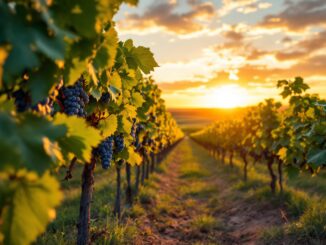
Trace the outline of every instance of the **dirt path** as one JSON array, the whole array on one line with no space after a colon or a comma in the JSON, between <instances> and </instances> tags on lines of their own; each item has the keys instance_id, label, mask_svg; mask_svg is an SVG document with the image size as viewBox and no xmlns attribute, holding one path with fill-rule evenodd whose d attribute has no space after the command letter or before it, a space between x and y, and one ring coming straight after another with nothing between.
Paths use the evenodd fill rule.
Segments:
<instances>
[{"instance_id":1,"label":"dirt path","mask_svg":"<svg viewBox=\"0 0 326 245\"><path fill-rule=\"evenodd\" d=\"M203 149L189 139L185 139L171 152L166 160L168 172L156 174L153 183L149 187L145 187L143 192L155 193L150 202L141 204L146 212L137 219L139 235L135 240L135 244L259 244L259 236L264 229L273 225L282 224L280 210L267 203L255 202L248 198L247 193L238 191L232 185L240 180L230 181L223 171L223 166L214 159Z\"/></svg>"}]
</instances>

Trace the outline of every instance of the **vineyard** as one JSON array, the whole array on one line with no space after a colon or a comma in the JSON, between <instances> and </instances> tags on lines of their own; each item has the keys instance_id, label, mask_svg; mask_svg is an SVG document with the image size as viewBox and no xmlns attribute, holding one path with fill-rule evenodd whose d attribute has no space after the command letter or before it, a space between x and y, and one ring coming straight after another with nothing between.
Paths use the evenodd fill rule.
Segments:
<instances>
[{"instance_id":1,"label":"vineyard","mask_svg":"<svg viewBox=\"0 0 326 245\"><path fill-rule=\"evenodd\" d=\"M75 0L33 1L0 1L0 236L0 244L216 244L326 244L326 176L324 168L326 164L326 101L318 95L308 93L309 85L300 77L290 80L279 80L277 86L285 104L271 99L226 116L225 121L214 115L193 124L176 117L172 116L162 98L162 92L151 74L158 65L150 48L138 45L131 39L120 41L114 18L123 4L138 5L138 0L80 1ZM212 118L217 121L206 127L202 123L211 122Z\"/></svg>"}]
</instances>

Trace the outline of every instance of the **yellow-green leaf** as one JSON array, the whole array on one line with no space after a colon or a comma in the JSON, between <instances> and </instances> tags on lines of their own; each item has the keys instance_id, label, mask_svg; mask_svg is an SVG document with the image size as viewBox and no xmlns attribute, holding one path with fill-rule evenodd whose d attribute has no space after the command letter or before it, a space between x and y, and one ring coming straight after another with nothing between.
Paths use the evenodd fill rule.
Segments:
<instances>
[{"instance_id":1,"label":"yellow-green leaf","mask_svg":"<svg viewBox=\"0 0 326 245\"><path fill-rule=\"evenodd\" d=\"M59 140L58 141L62 151L68 155L68 153L73 153L79 158L89 163L91 158L92 147L96 147L100 142L102 137L101 136L99 130L96 129L87 125L84 119L73 116L68 116L64 114L57 114L54 118L54 124L57 125L61 125L61 124L66 126L68 130L67 135Z\"/></svg>"},{"instance_id":2,"label":"yellow-green leaf","mask_svg":"<svg viewBox=\"0 0 326 245\"><path fill-rule=\"evenodd\" d=\"M128 154L129 156L127 161L131 166L140 165L142 162L142 157L137 153L136 153L132 147L128 147Z\"/></svg>"},{"instance_id":3,"label":"yellow-green leaf","mask_svg":"<svg viewBox=\"0 0 326 245\"><path fill-rule=\"evenodd\" d=\"M3 224L0 229L4 236L4 244L18 245L23 244L29 244L35 240L37 236L44 232L48 223L55 218L55 208L61 201L63 196L60 190L59 184L55 178L46 173L40 178L34 173L25 173L20 174L19 178L9 182L8 185L12 192L12 196L10 198L10 205L4 207L2 217Z\"/></svg>"},{"instance_id":4,"label":"yellow-green leaf","mask_svg":"<svg viewBox=\"0 0 326 245\"><path fill-rule=\"evenodd\" d=\"M109 117L104 120L100 121L99 126L100 130L101 130L104 137L108 137L112 135L116 132L118 125L118 120L116 115L115 114L111 114Z\"/></svg>"},{"instance_id":5,"label":"yellow-green leaf","mask_svg":"<svg viewBox=\"0 0 326 245\"><path fill-rule=\"evenodd\" d=\"M142 95L138 92L134 92L132 95L132 103L136 108L141 107L144 102L144 99Z\"/></svg>"}]
</instances>

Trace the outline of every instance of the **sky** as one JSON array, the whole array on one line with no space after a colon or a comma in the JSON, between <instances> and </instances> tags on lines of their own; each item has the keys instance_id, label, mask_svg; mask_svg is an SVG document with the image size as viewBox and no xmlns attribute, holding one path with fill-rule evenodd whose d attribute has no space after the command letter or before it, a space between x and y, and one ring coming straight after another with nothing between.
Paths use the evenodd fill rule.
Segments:
<instances>
[{"instance_id":1,"label":"sky","mask_svg":"<svg viewBox=\"0 0 326 245\"><path fill-rule=\"evenodd\" d=\"M150 47L160 67L155 69L152 75L159 85L163 92L163 96L169 108L198 107L232 107L253 105L269 97L280 99L276 83L280 79L292 79L296 76L302 76L311 88L310 93L319 93L321 97L326 97L326 0L165 0L139 0L138 7L123 5L115 18L120 39L125 40L131 38L135 44Z\"/></svg>"}]
</instances>

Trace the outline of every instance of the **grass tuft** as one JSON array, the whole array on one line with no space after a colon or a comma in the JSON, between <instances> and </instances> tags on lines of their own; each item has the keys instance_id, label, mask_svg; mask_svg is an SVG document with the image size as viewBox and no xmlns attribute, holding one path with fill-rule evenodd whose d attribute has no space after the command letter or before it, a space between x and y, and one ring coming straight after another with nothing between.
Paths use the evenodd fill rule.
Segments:
<instances>
[{"instance_id":1,"label":"grass tuft","mask_svg":"<svg viewBox=\"0 0 326 245\"><path fill-rule=\"evenodd\" d=\"M298 221L289 224L283 227L279 227L270 229L265 231L262 236L262 241L266 244L281 244L280 242L286 241L285 244L326 244L326 203L315 203L314 205L310 205L299 219Z\"/></svg>"},{"instance_id":2,"label":"grass tuft","mask_svg":"<svg viewBox=\"0 0 326 245\"><path fill-rule=\"evenodd\" d=\"M206 215L201 215L196 217L193 219L191 224L193 230L198 230L204 233L207 233L212 231L216 229L221 229L222 225L216 218L210 215L208 215L204 214Z\"/></svg>"},{"instance_id":3,"label":"grass tuft","mask_svg":"<svg viewBox=\"0 0 326 245\"><path fill-rule=\"evenodd\" d=\"M141 204L154 204L156 200L156 191L154 189L150 188L142 188L139 193L139 195L138 197Z\"/></svg>"}]
</instances>

